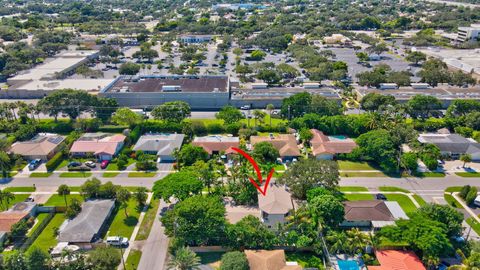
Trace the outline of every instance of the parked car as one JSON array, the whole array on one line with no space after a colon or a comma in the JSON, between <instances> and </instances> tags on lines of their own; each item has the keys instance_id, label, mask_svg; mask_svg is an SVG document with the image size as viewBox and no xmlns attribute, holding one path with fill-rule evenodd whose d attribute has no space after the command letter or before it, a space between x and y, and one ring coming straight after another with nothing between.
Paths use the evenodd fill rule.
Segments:
<instances>
[{"instance_id":1,"label":"parked car","mask_svg":"<svg viewBox=\"0 0 480 270\"><path fill-rule=\"evenodd\" d=\"M31 161L30 162L28 165L29 170L33 170L37 168L41 163L41 159L35 159Z\"/></svg>"},{"instance_id":2,"label":"parked car","mask_svg":"<svg viewBox=\"0 0 480 270\"><path fill-rule=\"evenodd\" d=\"M24 202L34 202L34 199L31 197L29 197L25 199Z\"/></svg>"},{"instance_id":3,"label":"parked car","mask_svg":"<svg viewBox=\"0 0 480 270\"><path fill-rule=\"evenodd\" d=\"M376 199L379 200L387 200L386 196L384 194L380 193L376 194Z\"/></svg>"},{"instance_id":4,"label":"parked car","mask_svg":"<svg viewBox=\"0 0 480 270\"><path fill-rule=\"evenodd\" d=\"M102 168L100 169L106 169L107 165L108 167L109 161L107 160L103 160L101 163L100 167Z\"/></svg>"},{"instance_id":5,"label":"parked car","mask_svg":"<svg viewBox=\"0 0 480 270\"><path fill-rule=\"evenodd\" d=\"M118 236L109 236L111 237L107 237L106 241L107 245L122 247L124 247L128 246L129 243L127 238Z\"/></svg>"},{"instance_id":6,"label":"parked car","mask_svg":"<svg viewBox=\"0 0 480 270\"><path fill-rule=\"evenodd\" d=\"M96 167L96 163L93 161L87 161L84 163L87 167L94 168Z\"/></svg>"},{"instance_id":7,"label":"parked car","mask_svg":"<svg viewBox=\"0 0 480 270\"><path fill-rule=\"evenodd\" d=\"M76 161L73 161L69 163L67 167L77 167L81 166L81 163Z\"/></svg>"},{"instance_id":8,"label":"parked car","mask_svg":"<svg viewBox=\"0 0 480 270\"><path fill-rule=\"evenodd\" d=\"M250 105L244 105L239 108L242 110L249 110L251 108Z\"/></svg>"}]
</instances>

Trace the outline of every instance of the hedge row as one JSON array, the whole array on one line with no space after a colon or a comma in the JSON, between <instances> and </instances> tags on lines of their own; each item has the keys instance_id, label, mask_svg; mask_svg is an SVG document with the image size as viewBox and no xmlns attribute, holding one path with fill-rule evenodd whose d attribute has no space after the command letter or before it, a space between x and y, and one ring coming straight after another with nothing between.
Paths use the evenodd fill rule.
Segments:
<instances>
[{"instance_id":1,"label":"hedge row","mask_svg":"<svg viewBox=\"0 0 480 270\"><path fill-rule=\"evenodd\" d=\"M62 152L58 152L46 163L46 167L48 171L52 171L62 162L64 157Z\"/></svg>"}]
</instances>

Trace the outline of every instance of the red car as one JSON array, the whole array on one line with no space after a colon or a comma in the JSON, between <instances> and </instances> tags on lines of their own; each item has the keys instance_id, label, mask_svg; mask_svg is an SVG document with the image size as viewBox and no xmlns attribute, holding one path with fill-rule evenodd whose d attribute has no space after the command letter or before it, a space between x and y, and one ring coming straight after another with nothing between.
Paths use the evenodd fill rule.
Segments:
<instances>
[{"instance_id":1,"label":"red car","mask_svg":"<svg viewBox=\"0 0 480 270\"><path fill-rule=\"evenodd\" d=\"M108 167L109 161L107 160L103 160L101 163L100 167L102 168L100 169L106 169L107 165Z\"/></svg>"}]
</instances>

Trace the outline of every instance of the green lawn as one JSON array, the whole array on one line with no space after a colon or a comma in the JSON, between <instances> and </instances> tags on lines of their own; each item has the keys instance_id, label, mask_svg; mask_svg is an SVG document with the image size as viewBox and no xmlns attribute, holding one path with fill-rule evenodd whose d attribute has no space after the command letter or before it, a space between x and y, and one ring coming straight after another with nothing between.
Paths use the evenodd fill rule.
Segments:
<instances>
[{"instance_id":1,"label":"green lawn","mask_svg":"<svg viewBox=\"0 0 480 270\"><path fill-rule=\"evenodd\" d=\"M117 176L121 173L117 172L104 172L102 176L106 178L112 178Z\"/></svg>"},{"instance_id":2,"label":"green lawn","mask_svg":"<svg viewBox=\"0 0 480 270\"><path fill-rule=\"evenodd\" d=\"M137 268L142 255L142 253L140 250L132 249L129 254L129 255L125 264L126 268L126 270L136 270Z\"/></svg>"},{"instance_id":3,"label":"green lawn","mask_svg":"<svg viewBox=\"0 0 480 270\"><path fill-rule=\"evenodd\" d=\"M65 204L64 197L57 194L53 194L44 205L47 206L65 206ZM79 194L71 194L66 196L67 198L67 203L73 198L75 198L81 201L81 202L85 199Z\"/></svg>"},{"instance_id":4,"label":"green lawn","mask_svg":"<svg viewBox=\"0 0 480 270\"><path fill-rule=\"evenodd\" d=\"M420 195L414 194L413 196L414 198L420 206L426 205L427 203Z\"/></svg>"},{"instance_id":5,"label":"green lawn","mask_svg":"<svg viewBox=\"0 0 480 270\"><path fill-rule=\"evenodd\" d=\"M373 195L374 194L344 194L345 199L349 201L353 201L368 200L373 200L375 199Z\"/></svg>"},{"instance_id":6,"label":"green lawn","mask_svg":"<svg viewBox=\"0 0 480 270\"><path fill-rule=\"evenodd\" d=\"M27 186L25 187L8 187L4 189L4 191L13 192L34 192L35 190L36 189L32 186Z\"/></svg>"},{"instance_id":7,"label":"green lawn","mask_svg":"<svg viewBox=\"0 0 480 270\"><path fill-rule=\"evenodd\" d=\"M480 223L477 222L474 218L470 217L466 219L467 224L469 224L476 233L480 235Z\"/></svg>"},{"instance_id":8,"label":"green lawn","mask_svg":"<svg viewBox=\"0 0 480 270\"><path fill-rule=\"evenodd\" d=\"M135 240L143 240L147 239L152 227L155 218L157 218L156 214L160 203L158 202L161 202L157 199L152 198L150 205L145 215Z\"/></svg>"},{"instance_id":9,"label":"green lawn","mask_svg":"<svg viewBox=\"0 0 480 270\"><path fill-rule=\"evenodd\" d=\"M407 215L410 213L414 212L417 208L416 207L413 203L408 196L401 194L385 194L386 197L388 201L397 201L402 209L404 210Z\"/></svg>"},{"instance_id":10,"label":"green lawn","mask_svg":"<svg viewBox=\"0 0 480 270\"><path fill-rule=\"evenodd\" d=\"M391 186L381 186L383 187L379 187L380 192L381 191L388 192L400 192L409 193L411 192L405 189L400 188Z\"/></svg>"},{"instance_id":11,"label":"green lawn","mask_svg":"<svg viewBox=\"0 0 480 270\"><path fill-rule=\"evenodd\" d=\"M455 174L458 176L462 177L471 178L478 178L476 177L480 178L480 173L478 172L456 172Z\"/></svg>"},{"instance_id":12,"label":"green lawn","mask_svg":"<svg viewBox=\"0 0 480 270\"><path fill-rule=\"evenodd\" d=\"M445 200L448 204L449 205L456 208L463 208L461 204L450 194L444 194L444 198Z\"/></svg>"},{"instance_id":13,"label":"green lawn","mask_svg":"<svg viewBox=\"0 0 480 270\"><path fill-rule=\"evenodd\" d=\"M155 177L157 173L155 172L130 172L129 174L128 172L128 177Z\"/></svg>"},{"instance_id":14,"label":"green lawn","mask_svg":"<svg viewBox=\"0 0 480 270\"><path fill-rule=\"evenodd\" d=\"M213 264L217 264L217 268L219 265L218 265L220 261L222 256L225 252L200 252L196 254L200 257L201 263L202 264L206 264L210 265Z\"/></svg>"},{"instance_id":15,"label":"green lawn","mask_svg":"<svg viewBox=\"0 0 480 270\"><path fill-rule=\"evenodd\" d=\"M382 172L378 171L379 172L357 172L351 171L353 172L340 172L340 176L343 177L387 177L387 175Z\"/></svg>"},{"instance_id":16,"label":"green lawn","mask_svg":"<svg viewBox=\"0 0 480 270\"><path fill-rule=\"evenodd\" d=\"M360 186L342 186L337 189L342 192L347 191L353 192L356 191L368 191L368 188Z\"/></svg>"},{"instance_id":17,"label":"green lawn","mask_svg":"<svg viewBox=\"0 0 480 270\"><path fill-rule=\"evenodd\" d=\"M119 169L116 162L115 163L111 162L112 163L109 163L106 169L108 171L119 171ZM132 158L128 158L128 159L127 163L125 167L126 167L134 163L135 161L136 163L136 160Z\"/></svg>"},{"instance_id":18,"label":"green lawn","mask_svg":"<svg viewBox=\"0 0 480 270\"><path fill-rule=\"evenodd\" d=\"M128 217L125 214L125 210L119 208L116 212L112 222L109 228L108 235L111 236L121 236L125 237L130 238L131 235L135 226L138 222L138 219L140 212L137 208L137 202L133 199L129 201L127 209Z\"/></svg>"},{"instance_id":19,"label":"green lawn","mask_svg":"<svg viewBox=\"0 0 480 270\"><path fill-rule=\"evenodd\" d=\"M340 170L364 170L378 170L366 162L357 162L338 160L340 161L337 161Z\"/></svg>"},{"instance_id":20,"label":"green lawn","mask_svg":"<svg viewBox=\"0 0 480 270\"><path fill-rule=\"evenodd\" d=\"M31 194L14 194L15 198L9 202L6 209L3 209L3 204L2 206L2 210L6 210L11 207L17 203L25 201L30 195Z\"/></svg>"},{"instance_id":21,"label":"green lawn","mask_svg":"<svg viewBox=\"0 0 480 270\"><path fill-rule=\"evenodd\" d=\"M30 177L35 178L45 178L50 176L53 174L50 172L34 172L30 174Z\"/></svg>"},{"instance_id":22,"label":"green lawn","mask_svg":"<svg viewBox=\"0 0 480 270\"><path fill-rule=\"evenodd\" d=\"M64 172L59 175L59 177L64 178L84 178L92 176L92 173L90 172Z\"/></svg>"},{"instance_id":23,"label":"green lawn","mask_svg":"<svg viewBox=\"0 0 480 270\"><path fill-rule=\"evenodd\" d=\"M38 227L42 222L44 220L48 217L49 213L39 213L36 218L36 222L34 226L31 228L27 234L27 236L30 236Z\"/></svg>"},{"instance_id":24,"label":"green lawn","mask_svg":"<svg viewBox=\"0 0 480 270\"><path fill-rule=\"evenodd\" d=\"M66 167L70 161L71 160L65 159L63 160L62 161L58 166L53 169L53 171Z\"/></svg>"},{"instance_id":25,"label":"green lawn","mask_svg":"<svg viewBox=\"0 0 480 270\"><path fill-rule=\"evenodd\" d=\"M311 268L324 269L323 266L322 259L311 252L286 252L286 261L296 261L303 268Z\"/></svg>"},{"instance_id":26,"label":"green lawn","mask_svg":"<svg viewBox=\"0 0 480 270\"><path fill-rule=\"evenodd\" d=\"M416 172L418 173L414 173L414 176L422 178L438 178L445 177L445 173L439 172Z\"/></svg>"},{"instance_id":27,"label":"green lawn","mask_svg":"<svg viewBox=\"0 0 480 270\"><path fill-rule=\"evenodd\" d=\"M445 188L445 192L460 192L462 188L461 186L454 186L450 187L449 186L446 190Z\"/></svg>"},{"instance_id":28,"label":"green lawn","mask_svg":"<svg viewBox=\"0 0 480 270\"><path fill-rule=\"evenodd\" d=\"M35 241L33 243L30 248L34 246L38 247L48 253L48 249L55 246L57 243L55 232L61 225L64 222L65 218L64 214L60 213L59 214L55 214L55 215Z\"/></svg>"}]
</instances>

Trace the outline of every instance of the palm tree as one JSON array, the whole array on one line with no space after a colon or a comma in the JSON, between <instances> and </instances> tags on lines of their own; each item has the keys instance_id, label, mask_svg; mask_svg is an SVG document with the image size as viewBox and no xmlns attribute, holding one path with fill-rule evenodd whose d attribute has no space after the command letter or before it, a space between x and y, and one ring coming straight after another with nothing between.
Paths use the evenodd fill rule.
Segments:
<instances>
[{"instance_id":1,"label":"palm tree","mask_svg":"<svg viewBox=\"0 0 480 270\"><path fill-rule=\"evenodd\" d=\"M361 253L365 247L368 243L368 235L362 232L357 228L352 228L354 229L349 230L346 232L347 240L347 245L351 255L353 255L357 253Z\"/></svg>"},{"instance_id":2,"label":"palm tree","mask_svg":"<svg viewBox=\"0 0 480 270\"><path fill-rule=\"evenodd\" d=\"M67 199L67 195L71 194L70 193L70 189L67 185L63 184L58 187L57 192L59 196L63 196L64 197L65 207L68 207Z\"/></svg>"},{"instance_id":3,"label":"palm tree","mask_svg":"<svg viewBox=\"0 0 480 270\"><path fill-rule=\"evenodd\" d=\"M269 113L270 123L270 128L272 125L272 113L275 108L273 104L268 104L266 107L266 109Z\"/></svg>"},{"instance_id":4,"label":"palm tree","mask_svg":"<svg viewBox=\"0 0 480 270\"><path fill-rule=\"evenodd\" d=\"M347 248L347 236L344 232L340 232L332 231L326 236L326 240L330 243L330 252L335 253L339 253L344 252Z\"/></svg>"},{"instance_id":5,"label":"palm tree","mask_svg":"<svg viewBox=\"0 0 480 270\"><path fill-rule=\"evenodd\" d=\"M169 262L167 266L169 268L167 269L178 270L190 270L201 269L199 268L200 262L200 258L188 247L183 247L178 249L173 257Z\"/></svg>"},{"instance_id":6,"label":"palm tree","mask_svg":"<svg viewBox=\"0 0 480 270\"><path fill-rule=\"evenodd\" d=\"M10 202L15 199L15 195L12 193L8 191L1 191L0 189L0 204L2 205L2 209L5 210L7 210Z\"/></svg>"},{"instance_id":7,"label":"palm tree","mask_svg":"<svg viewBox=\"0 0 480 270\"><path fill-rule=\"evenodd\" d=\"M18 106L14 103L7 103L6 107L7 105L7 107L11 112L15 120L17 120L17 119L16 115L15 110L17 107Z\"/></svg>"},{"instance_id":8,"label":"palm tree","mask_svg":"<svg viewBox=\"0 0 480 270\"><path fill-rule=\"evenodd\" d=\"M469 154L464 154L460 156L460 160L464 162L463 167L464 169L465 167L467 162L468 163L472 161L472 156Z\"/></svg>"},{"instance_id":9,"label":"palm tree","mask_svg":"<svg viewBox=\"0 0 480 270\"><path fill-rule=\"evenodd\" d=\"M262 123L264 118L265 118L265 113L262 111L257 109L253 111L253 115L255 120L255 126L257 126L257 120L259 120L261 124Z\"/></svg>"}]
</instances>

